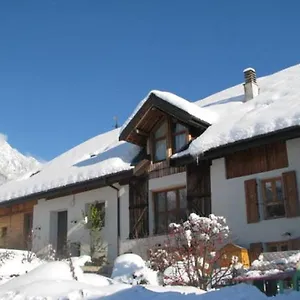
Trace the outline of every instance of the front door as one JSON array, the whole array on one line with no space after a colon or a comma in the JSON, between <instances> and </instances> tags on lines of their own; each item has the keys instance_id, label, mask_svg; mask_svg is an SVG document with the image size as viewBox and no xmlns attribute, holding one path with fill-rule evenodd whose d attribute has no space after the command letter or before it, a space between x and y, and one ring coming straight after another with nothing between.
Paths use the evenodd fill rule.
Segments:
<instances>
[{"instance_id":1,"label":"front door","mask_svg":"<svg viewBox=\"0 0 300 300\"><path fill-rule=\"evenodd\" d=\"M58 258L62 258L67 256L67 211L62 211L57 213L57 246L56 253Z\"/></svg>"}]
</instances>

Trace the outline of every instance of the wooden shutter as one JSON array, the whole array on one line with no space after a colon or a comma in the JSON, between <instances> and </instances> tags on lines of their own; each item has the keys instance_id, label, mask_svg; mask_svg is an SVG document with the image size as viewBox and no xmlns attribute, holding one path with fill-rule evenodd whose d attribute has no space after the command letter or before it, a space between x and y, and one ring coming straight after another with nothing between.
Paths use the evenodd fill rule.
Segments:
<instances>
[{"instance_id":1,"label":"wooden shutter","mask_svg":"<svg viewBox=\"0 0 300 300\"><path fill-rule=\"evenodd\" d=\"M295 171L291 171L282 174L283 181L284 187L285 198L286 216L289 218L295 217L299 216L299 204L297 186L296 173Z\"/></svg>"},{"instance_id":2,"label":"wooden shutter","mask_svg":"<svg viewBox=\"0 0 300 300\"><path fill-rule=\"evenodd\" d=\"M148 212L149 214L148 205L148 177L144 176L145 177L137 177L130 180L129 187L129 207L130 229L130 233L129 238L141 238L147 236L149 233L149 225Z\"/></svg>"},{"instance_id":3,"label":"wooden shutter","mask_svg":"<svg viewBox=\"0 0 300 300\"><path fill-rule=\"evenodd\" d=\"M195 163L187 165L186 175L187 177L187 204L189 213L194 212L201 216L208 216L211 212L211 196L210 173L210 161L201 161L198 165Z\"/></svg>"},{"instance_id":4,"label":"wooden shutter","mask_svg":"<svg viewBox=\"0 0 300 300\"><path fill-rule=\"evenodd\" d=\"M258 259L259 255L263 252L263 246L261 242L257 242L259 243L251 243L250 246L249 252L249 256L251 263L255 260Z\"/></svg>"},{"instance_id":5,"label":"wooden shutter","mask_svg":"<svg viewBox=\"0 0 300 300\"><path fill-rule=\"evenodd\" d=\"M258 201L257 186L256 179L249 179L251 180L247 180L244 182L245 192L246 205L247 219L247 223L254 223L259 222L259 212Z\"/></svg>"}]
</instances>

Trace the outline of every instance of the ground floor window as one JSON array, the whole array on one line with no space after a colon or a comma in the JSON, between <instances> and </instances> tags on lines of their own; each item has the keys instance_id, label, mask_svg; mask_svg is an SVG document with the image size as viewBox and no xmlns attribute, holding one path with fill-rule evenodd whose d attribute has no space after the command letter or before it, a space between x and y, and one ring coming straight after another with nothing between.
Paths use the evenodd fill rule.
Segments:
<instances>
[{"instance_id":1,"label":"ground floor window","mask_svg":"<svg viewBox=\"0 0 300 300\"><path fill-rule=\"evenodd\" d=\"M175 222L180 222L186 219L187 215L187 209L186 190L185 186L184 187L158 192L153 193L155 213L155 233L158 234L167 233L169 224Z\"/></svg>"},{"instance_id":2,"label":"ground floor window","mask_svg":"<svg viewBox=\"0 0 300 300\"><path fill-rule=\"evenodd\" d=\"M267 251L270 252L275 252L288 251L289 249L289 247L288 242L270 242L272 243L268 243L266 244L267 248Z\"/></svg>"},{"instance_id":3,"label":"ground floor window","mask_svg":"<svg viewBox=\"0 0 300 300\"><path fill-rule=\"evenodd\" d=\"M88 227L97 228L101 228L105 226L105 202L93 202L95 203L90 203L86 205L86 214L88 223Z\"/></svg>"}]
</instances>

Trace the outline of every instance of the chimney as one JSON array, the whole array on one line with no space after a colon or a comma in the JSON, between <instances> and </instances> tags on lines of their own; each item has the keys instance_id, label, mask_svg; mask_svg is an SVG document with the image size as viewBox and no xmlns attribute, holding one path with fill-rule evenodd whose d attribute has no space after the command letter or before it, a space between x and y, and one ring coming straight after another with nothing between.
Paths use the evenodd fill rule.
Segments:
<instances>
[{"instance_id":1,"label":"chimney","mask_svg":"<svg viewBox=\"0 0 300 300\"><path fill-rule=\"evenodd\" d=\"M244 84L245 102L246 102L252 99L258 95L259 93L259 88L256 81L256 73L255 69L251 68L248 68L243 71L244 73L245 82Z\"/></svg>"}]
</instances>

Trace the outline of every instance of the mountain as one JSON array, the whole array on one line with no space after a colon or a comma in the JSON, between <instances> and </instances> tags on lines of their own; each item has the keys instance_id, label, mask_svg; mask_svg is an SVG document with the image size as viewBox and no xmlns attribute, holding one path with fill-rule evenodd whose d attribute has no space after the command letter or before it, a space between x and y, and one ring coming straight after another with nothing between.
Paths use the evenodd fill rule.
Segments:
<instances>
[{"instance_id":1,"label":"mountain","mask_svg":"<svg viewBox=\"0 0 300 300\"><path fill-rule=\"evenodd\" d=\"M9 145L4 137L0 135L0 185L4 183L5 181L13 179L26 173L30 171L36 170L42 165L35 158L23 155L18 151Z\"/></svg>"}]
</instances>

